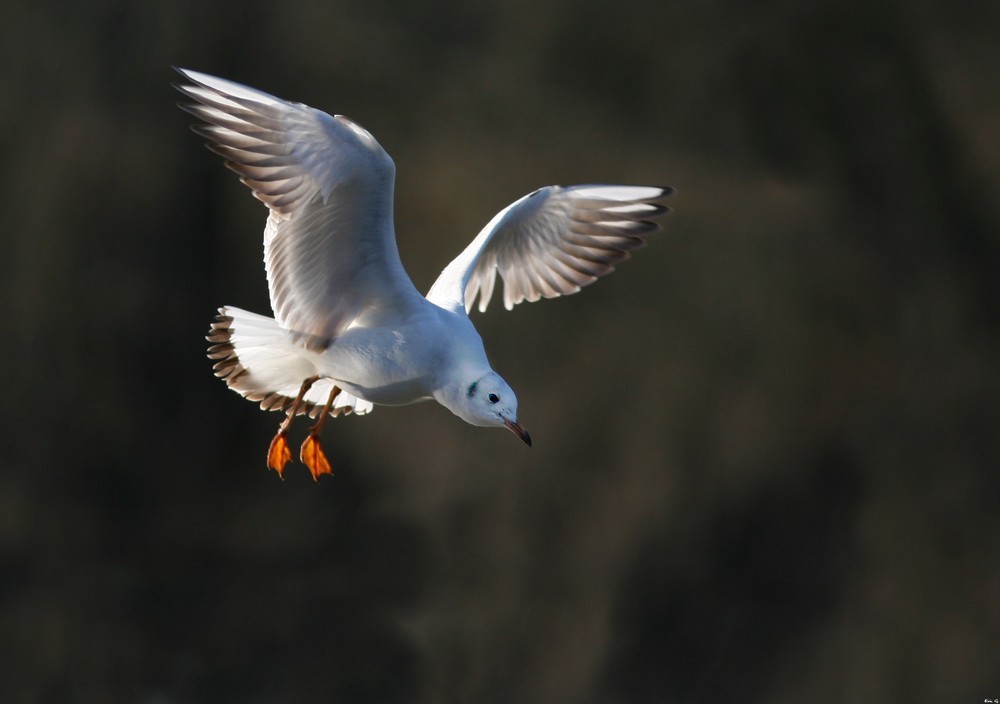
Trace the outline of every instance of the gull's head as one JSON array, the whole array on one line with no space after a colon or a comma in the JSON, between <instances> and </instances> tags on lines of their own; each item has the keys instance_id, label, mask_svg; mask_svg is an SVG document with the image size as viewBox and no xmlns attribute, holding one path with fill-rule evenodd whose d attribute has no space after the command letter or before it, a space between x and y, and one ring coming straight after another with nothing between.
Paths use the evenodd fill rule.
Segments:
<instances>
[{"instance_id":1,"label":"gull's head","mask_svg":"<svg viewBox=\"0 0 1000 704\"><path fill-rule=\"evenodd\" d=\"M517 399L512 389L499 375L490 370L484 374L465 379L455 394L454 403L448 405L451 410L470 424L483 427L506 427L530 447L531 437L517 419Z\"/></svg>"}]
</instances>

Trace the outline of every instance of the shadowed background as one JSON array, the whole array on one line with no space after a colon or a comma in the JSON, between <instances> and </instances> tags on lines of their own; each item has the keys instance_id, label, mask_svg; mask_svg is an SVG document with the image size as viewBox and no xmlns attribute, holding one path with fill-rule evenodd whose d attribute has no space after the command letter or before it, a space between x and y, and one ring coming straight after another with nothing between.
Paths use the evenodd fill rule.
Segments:
<instances>
[{"instance_id":1,"label":"shadowed background","mask_svg":"<svg viewBox=\"0 0 1000 704\"><path fill-rule=\"evenodd\" d=\"M0 488L0 700L14 702L549 702L977 702L1000 695L1000 205L1000 4L984 2L638 2L286 2L14 2L0 8L2 295L4 396ZM301 465L289 466L284 483L264 467L265 448L281 416L263 413L212 377L203 337L218 305L269 312L260 249L265 211L187 128L192 119L174 107L171 64L203 70L359 120L397 162L397 229L403 262L422 291L498 209L540 185L596 182L670 184L680 189L664 231L616 273L576 296L474 315L495 367L513 385L536 445L529 450L506 432L471 428L436 405L389 408L327 424L324 440L336 474L315 485Z\"/></svg>"}]
</instances>

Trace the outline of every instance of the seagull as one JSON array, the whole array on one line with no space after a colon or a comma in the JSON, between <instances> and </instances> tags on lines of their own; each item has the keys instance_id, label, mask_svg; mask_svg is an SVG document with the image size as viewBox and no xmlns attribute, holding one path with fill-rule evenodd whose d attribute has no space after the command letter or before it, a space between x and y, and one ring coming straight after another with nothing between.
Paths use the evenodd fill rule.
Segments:
<instances>
[{"instance_id":1,"label":"seagull","mask_svg":"<svg viewBox=\"0 0 1000 704\"><path fill-rule=\"evenodd\" d=\"M232 389L265 409L286 413L267 451L267 465L281 476L292 458L286 438L293 419L302 414L316 420L299 451L314 480L333 471L318 439L328 416L369 413L375 404L400 405L433 399L467 422L481 427L506 427L530 447L532 438L518 419L517 397L505 380L490 367L482 340L468 316L478 297L478 310L485 313L499 274L506 310L519 303L571 294L609 273L660 226L655 220L670 211L661 201L674 190L668 187L611 185L548 186L531 192L500 211L441 273L425 296L418 292L401 263L395 238L393 214L395 163L370 133L355 122L230 81L191 70L176 69L188 82L174 86L192 101L178 105L201 121L191 127L269 210L264 235L264 259L273 318L229 306L221 307L207 337L214 371Z\"/></svg>"}]
</instances>

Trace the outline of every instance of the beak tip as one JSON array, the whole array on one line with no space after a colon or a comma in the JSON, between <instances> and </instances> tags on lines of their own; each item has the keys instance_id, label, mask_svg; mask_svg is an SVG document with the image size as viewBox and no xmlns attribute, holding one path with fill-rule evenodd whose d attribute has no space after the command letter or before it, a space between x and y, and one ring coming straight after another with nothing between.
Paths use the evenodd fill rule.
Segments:
<instances>
[{"instance_id":1,"label":"beak tip","mask_svg":"<svg viewBox=\"0 0 1000 704\"><path fill-rule=\"evenodd\" d=\"M532 445L532 441L530 435L521 424L516 421L505 421L505 426L526 444L530 447Z\"/></svg>"}]
</instances>

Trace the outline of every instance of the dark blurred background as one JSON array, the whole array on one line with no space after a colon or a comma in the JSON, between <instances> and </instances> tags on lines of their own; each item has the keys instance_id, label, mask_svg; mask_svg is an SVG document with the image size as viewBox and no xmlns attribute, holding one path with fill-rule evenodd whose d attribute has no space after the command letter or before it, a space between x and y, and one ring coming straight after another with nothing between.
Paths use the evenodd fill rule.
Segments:
<instances>
[{"instance_id":1,"label":"dark blurred background","mask_svg":"<svg viewBox=\"0 0 1000 704\"><path fill-rule=\"evenodd\" d=\"M7 702L529 702L599 704L673 702L978 702L1000 695L1000 118L1000 3L856 0L673 3L568 1L162 2L14 0L0 7L2 294L4 400L0 484L0 700ZM281 481L263 465L266 446L280 418L242 400L212 376L203 334L222 303L269 313L260 247L265 210L202 145L175 104L173 64L207 71L359 120L397 161L397 228L403 261L421 290L500 208L539 185L594 182L671 184L679 189L664 231L617 273L577 296L474 316L496 367L518 391L521 417L536 440L530 451L506 432L471 428L436 405L389 408L327 424L325 441L336 475L315 484L297 463Z\"/></svg>"}]
</instances>

